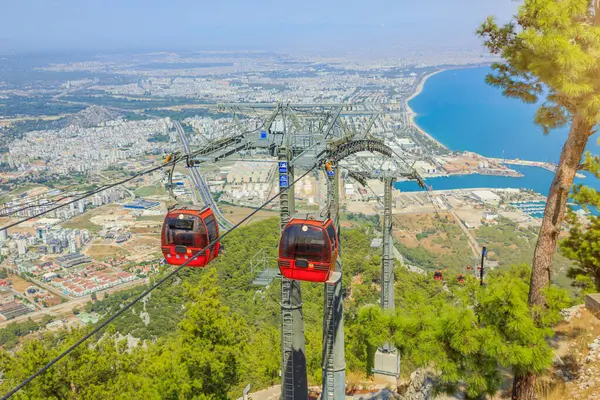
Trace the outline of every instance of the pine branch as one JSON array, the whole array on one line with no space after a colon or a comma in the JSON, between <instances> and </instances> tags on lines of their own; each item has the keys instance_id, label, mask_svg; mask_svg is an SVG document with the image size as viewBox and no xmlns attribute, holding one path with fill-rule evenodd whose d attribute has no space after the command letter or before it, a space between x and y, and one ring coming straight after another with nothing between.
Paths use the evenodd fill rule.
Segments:
<instances>
[{"instance_id":1,"label":"pine branch","mask_svg":"<svg viewBox=\"0 0 600 400\"><path fill-rule=\"evenodd\" d=\"M564 127L569 121L567 113L565 109L562 105L546 105L549 103L546 103L541 106L538 109L535 116L534 122L539 125L543 128L545 134L548 134L550 129L554 129Z\"/></svg>"}]
</instances>

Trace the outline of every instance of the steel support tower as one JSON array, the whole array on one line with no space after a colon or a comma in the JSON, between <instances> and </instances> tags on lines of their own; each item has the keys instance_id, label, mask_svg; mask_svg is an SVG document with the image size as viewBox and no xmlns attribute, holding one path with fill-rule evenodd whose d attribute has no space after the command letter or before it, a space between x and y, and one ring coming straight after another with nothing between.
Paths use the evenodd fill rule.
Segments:
<instances>
[{"instance_id":1,"label":"steel support tower","mask_svg":"<svg viewBox=\"0 0 600 400\"><path fill-rule=\"evenodd\" d=\"M383 228L383 246L382 269L381 279L382 285L380 305L383 309L392 311L395 309L394 290L394 265L392 229L392 196L394 177L387 176L383 178L384 188L384 199Z\"/></svg>"},{"instance_id":2,"label":"steel support tower","mask_svg":"<svg viewBox=\"0 0 600 400\"><path fill-rule=\"evenodd\" d=\"M282 399L308 399L308 388L304 328L300 282L293 280L282 278L281 283L281 348L282 358L281 381ZM283 190L280 196L280 227L282 232L295 210L295 202L294 185L290 185L287 189ZM280 147L278 157L278 161L284 161L288 163L288 169L286 174L290 183L294 181L293 167L289 165L290 158L287 147Z\"/></svg>"},{"instance_id":3,"label":"steel support tower","mask_svg":"<svg viewBox=\"0 0 600 400\"><path fill-rule=\"evenodd\" d=\"M322 390L321 399L345 399L345 363L344 340L343 304L342 289L342 263L341 256L339 252L335 268L334 278L324 284L324 307L323 330L322 359ZM332 164L335 172L333 177L328 177L328 191L327 195L329 210L329 217L333 220L339 240L340 234L339 211L339 186L340 178L336 164Z\"/></svg>"},{"instance_id":4,"label":"steel support tower","mask_svg":"<svg viewBox=\"0 0 600 400\"><path fill-rule=\"evenodd\" d=\"M192 152L187 149L189 166L194 166L203 162L215 163L234 154L255 151L274 157L280 162L286 162L287 169L280 173L280 222L282 230L295 212L294 169L310 170L321 166L327 160L333 164L335 172L332 178L328 176L328 203L326 211L336 224L338 239L340 234L339 213L339 191L340 185L339 162L352 154L368 151L390 160L398 156L383 141L370 135L370 131L381 115L381 105L365 104L246 104L206 105L217 108L217 112L227 109L234 110L235 114L257 115L259 111L266 115L263 123L246 130L236 125L237 133L219 138ZM281 284L281 398L285 400L307 400L308 389L301 289L298 281L282 279ZM324 286L323 349L322 360L323 382L322 399L345 399L345 368L342 281L342 263L339 255L333 276ZM382 291L382 297L393 309L393 268L391 232L391 179L386 187L388 207L383 215L388 238L384 233L384 264L383 281L388 283ZM358 131L347 124L344 118L351 120L357 116L372 116ZM397 176L409 177L409 173L396 167Z\"/></svg>"},{"instance_id":5,"label":"steel support tower","mask_svg":"<svg viewBox=\"0 0 600 400\"><path fill-rule=\"evenodd\" d=\"M392 220L392 197L393 185L395 178L389 175L381 177L384 184L384 197L383 201L384 205L383 220L383 251L381 281L381 291L380 306L385 311L392 312L395 310L394 287L395 283L394 274L394 269L395 261L393 255ZM388 377L390 381L394 381L399 377L400 369L400 354L395 348L393 344L388 342L376 351L375 356L373 372Z\"/></svg>"},{"instance_id":6,"label":"steel support tower","mask_svg":"<svg viewBox=\"0 0 600 400\"><path fill-rule=\"evenodd\" d=\"M383 206L383 222L382 226L383 240L381 275L380 307L387 312L395 312L395 295L394 288L395 284L394 271L395 261L393 244L392 227L393 185L398 177L416 179L420 186L424 183L414 171L406 171L401 169L396 165L389 165L384 169L378 170L374 173L366 173L362 171L350 171L349 175L359 182L362 186L367 186L367 179L380 179L384 185L384 193L383 200L379 199ZM400 374L400 355L392 343L385 343L382 347L378 348L375 354L372 372L384 378L388 379L389 383L394 383Z\"/></svg>"}]
</instances>

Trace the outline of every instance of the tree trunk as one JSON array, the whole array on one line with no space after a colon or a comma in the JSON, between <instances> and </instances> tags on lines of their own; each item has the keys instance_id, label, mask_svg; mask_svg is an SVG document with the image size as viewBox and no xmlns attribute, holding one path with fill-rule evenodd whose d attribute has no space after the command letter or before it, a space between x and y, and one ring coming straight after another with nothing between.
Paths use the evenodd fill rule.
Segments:
<instances>
[{"instance_id":1,"label":"tree trunk","mask_svg":"<svg viewBox=\"0 0 600 400\"><path fill-rule=\"evenodd\" d=\"M597 293L600 293L600 268L596 268L594 272L594 281Z\"/></svg>"},{"instance_id":2,"label":"tree trunk","mask_svg":"<svg viewBox=\"0 0 600 400\"><path fill-rule=\"evenodd\" d=\"M546 301L542 291L550 285L550 279L552 259L556 248L556 243L565 214L567 201L574 178L580 164L592 127L583 116L576 114L573 119L569 134L562 150L557 170L551 185L539 234L534 254L529 295L529 306L544 306Z\"/></svg>"},{"instance_id":3,"label":"tree trunk","mask_svg":"<svg viewBox=\"0 0 600 400\"><path fill-rule=\"evenodd\" d=\"M521 375L515 374L513 385L511 400L535 400L537 396L536 389L536 374L529 374Z\"/></svg>"}]
</instances>

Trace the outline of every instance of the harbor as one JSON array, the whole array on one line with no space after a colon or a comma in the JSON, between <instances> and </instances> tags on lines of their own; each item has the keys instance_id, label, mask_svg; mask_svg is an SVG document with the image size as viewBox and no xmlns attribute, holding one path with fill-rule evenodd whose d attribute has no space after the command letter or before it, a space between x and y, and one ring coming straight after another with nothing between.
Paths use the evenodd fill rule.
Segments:
<instances>
[{"instance_id":1,"label":"harbor","mask_svg":"<svg viewBox=\"0 0 600 400\"><path fill-rule=\"evenodd\" d=\"M515 159L486 158L489 160L496 163L500 164L513 165L530 166L539 167L551 172L555 173L558 166L554 163L548 162L543 162L522 160L517 158ZM586 176L580 173L576 173L576 177L582 179Z\"/></svg>"},{"instance_id":2,"label":"harbor","mask_svg":"<svg viewBox=\"0 0 600 400\"><path fill-rule=\"evenodd\" d=\"M546 201L516 201L514 202L508 203L531 217L538 218L542 218L543 216L546 205Z\"/></svg>"}]
</instances>

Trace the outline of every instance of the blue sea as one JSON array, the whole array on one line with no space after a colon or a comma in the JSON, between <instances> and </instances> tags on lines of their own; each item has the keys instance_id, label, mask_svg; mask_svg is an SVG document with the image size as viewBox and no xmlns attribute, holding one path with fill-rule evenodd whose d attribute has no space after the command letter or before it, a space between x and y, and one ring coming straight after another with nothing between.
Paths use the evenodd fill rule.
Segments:
<instances>
[{"instance_id":1,"label":"blue sea","mask_svg":"<svg viewBox=\"0 0 600 400\"><path fill-rule=\"evenodd\" d=\"M520 100L504 97L499 89L487 85L484 80L486 75L492 70L488 67L481 67L445 71L428 78L422 92L408 103L417 115L415 121L424 130L451 150L463 150L472 151L485 156L503 158L519 158L524 160L558 162L561 150L568 133L568 128L556 129L545 135L542 129L532 122L538 105L524 104ZM432 186L434 190L487 187L492 188L528 188L546 196L554 174L541 168L520 166L509 166L526 176L519 178L497 176L469 175L434 178L427 179L427 183ZM584 172L585 179L576 179L576 183L584 183L600 190L600 181ZM600 155L599 134L589 139L587 150ZM400 190L409 191L420 190L414 182L400 182L395 185Z\"/></svg>"}]
</instances>

